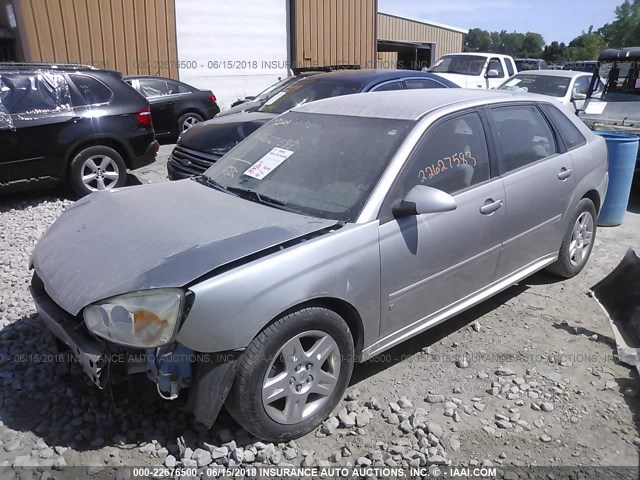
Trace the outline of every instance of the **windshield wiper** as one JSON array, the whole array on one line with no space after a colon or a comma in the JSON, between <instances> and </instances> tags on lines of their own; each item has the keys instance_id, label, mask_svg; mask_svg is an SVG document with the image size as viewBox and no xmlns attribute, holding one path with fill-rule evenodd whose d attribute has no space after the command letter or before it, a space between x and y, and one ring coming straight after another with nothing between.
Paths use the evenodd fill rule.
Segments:
<instances>
[{"instance_id":1,"label":"windshield wiper","mask_svg":"<svg viewBox=\"0 0 640 480\"><path fill-rule=\"evenodd\" d=\"M243 198L252 199L262 204L273 206L280 209L296 213L301 213L299 210L289 207L287 203L269 196L259 193L253 190L240 188L241 187L227 187L228 191L239 196Z\"/></svg>"},{"instance_id":2,"label":"windshield wiper","mask_svg":"<svg viewBox=\"0 0 640 480\"><path fill-rule=\"evenodd\" d=\"M229 188L222 185L211 178L205 175L196 175L191 178L199 183L213 188L217 190L225 192L238 197L238 193L232 192Z\"/></svg>"}]
</instances>

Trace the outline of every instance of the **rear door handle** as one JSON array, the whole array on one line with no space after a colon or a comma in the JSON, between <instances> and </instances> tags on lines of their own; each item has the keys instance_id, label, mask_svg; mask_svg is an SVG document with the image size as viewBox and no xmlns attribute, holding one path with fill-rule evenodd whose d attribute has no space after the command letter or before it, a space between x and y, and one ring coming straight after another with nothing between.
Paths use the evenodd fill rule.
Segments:
<instances>
[{"instance_id":1,"label":"rear door handle","mask_svg":"<svg viewBox=\"0 0 640 480\"><path fill-rule=\"evenodd\" d=\"M492 199L488 199L485 203L480 209L480 213L484 215L490 215L494 213L498 210L503 206L503 200L501 199L495 201Z\"/></svg>"},{"instance_id":2,"label":"rear door handle","mask_svg":"<svg viewBox=\"0 0 640 480\"><path fill-rule=\"evenodd\" d=\"M571 176L572 172L572 169L568 169L563 167L559 173L558 174L558 179L563 180L563 181L567 179Z\"/></svg>"}]
</instances>

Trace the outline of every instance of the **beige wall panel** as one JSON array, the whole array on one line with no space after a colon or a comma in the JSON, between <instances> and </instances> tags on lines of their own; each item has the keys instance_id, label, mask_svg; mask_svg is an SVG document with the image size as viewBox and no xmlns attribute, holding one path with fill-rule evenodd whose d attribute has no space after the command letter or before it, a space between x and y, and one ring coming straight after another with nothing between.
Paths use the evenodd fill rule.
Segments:
<instances>
[{"instance_id":1,"label":"beige wall panel","mask_svg":"<svg viewBox=\"0 0 640 480\"><path fill-rule=\"evenodd\" d=\"M177 78L177 54L174 0L17 0L15 6L26 41L26 60L34 62L68 62L88 64L120 71L126 74L153 74Z\"/></svg>"}]
</instances>

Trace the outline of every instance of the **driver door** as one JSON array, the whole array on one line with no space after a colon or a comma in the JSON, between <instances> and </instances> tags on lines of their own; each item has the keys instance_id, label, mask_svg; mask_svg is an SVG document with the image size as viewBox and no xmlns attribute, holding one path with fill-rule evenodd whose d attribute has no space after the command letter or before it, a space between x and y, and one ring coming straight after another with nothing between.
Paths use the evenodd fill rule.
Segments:
<instances>
[{"instance_id":1,"label":"driver door","mask_svg":"<svg viewBox=\"0 0 640 480\"><path fill-rule=\"evenodd\" d=\"M441 320L441 314L456 303L486 287L493 281L503 238L504 205L504 187L500 177L492 178L484 126L480 113L474 110L447 118L429 129L418 144L390 192L381 210L379 231L381 263L381 310L380 345L400 341ZM425 185L440 189L454 196L458 207L455 211L396 218L391 213L393 205L398 202L416 185Z\"/></svg>"}]
</instances>

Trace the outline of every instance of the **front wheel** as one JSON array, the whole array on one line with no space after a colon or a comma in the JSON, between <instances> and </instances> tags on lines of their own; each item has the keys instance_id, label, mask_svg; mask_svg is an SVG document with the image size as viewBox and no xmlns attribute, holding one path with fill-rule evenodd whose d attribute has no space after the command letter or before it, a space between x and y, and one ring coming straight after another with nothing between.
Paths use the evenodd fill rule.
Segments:
<instances>
[{"instance_id":1,"label":"front wheel","mask_svg":"<svg viewBox=\"0 0 640 480\"><path fill-rule=\"evenodd\" d=\"M574 213L570 219L559 253L559 259L547 269L551 272L565 278L570 278L575 276L582 271L588 260L593 248L596 236L596 210L593 202L589 199L585 198L579 202Z\"/></svg>"},{"instance_id":2,"label":"front wheel","mask_svg":"<svg viewBox=\"0 0 640 480\"><path fill-rule=\"evenodd\" d=\"M333 311L318 307L305 308L280 318L257 335L239 359L236 378L226 403L226 408L236 421L255 436L266 441L283 442L305 435L320 425L338 404L347 386L352 373L354 352L353 341L349 328L342 318Z\"/></svg>"}]
</instances>

